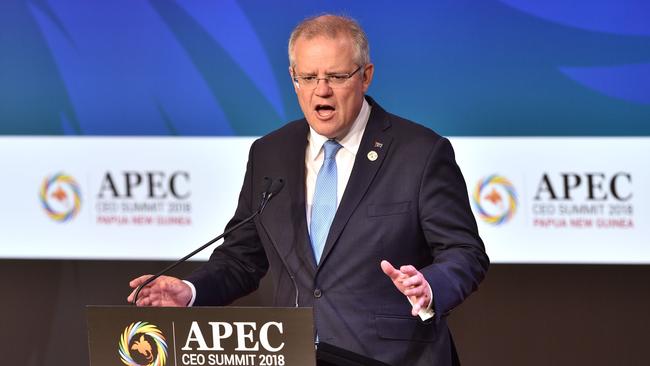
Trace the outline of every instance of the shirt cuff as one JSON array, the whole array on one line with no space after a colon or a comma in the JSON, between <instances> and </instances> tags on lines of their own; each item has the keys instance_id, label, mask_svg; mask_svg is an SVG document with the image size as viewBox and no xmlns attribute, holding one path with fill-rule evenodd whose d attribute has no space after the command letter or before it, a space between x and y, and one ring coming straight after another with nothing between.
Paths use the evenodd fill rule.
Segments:
<instances>
[{"instance_id":1,"label":"shirt cuff","mask_svg":"<svg viewBox=\"0 0 650 366\"><path fill-rule=\"evenodd\" d=\"M427 286L429 291L430 297L430 301L428 307L424 309L421 309L418 313L418 315L422 321L425 321L430 319L434 317L435 315L433 308L434 299L432 291L430 286L427 282ZM411 305L413 305L412 301L408 296L407 299Z\"/></svg>"},{"instance_id":2,"label":"shirt cuff","mask_svg":"<svg viewBox=\"0 0 650 366\"><path fill-rule=\"evenodd\" d=\"M196 289L194 285L190 282L185 280L182 281L189 286L191 290L192 296L189 302L186 306L188 307L192 307L195 301L196 297Z\"/></svg>"}]
</instances>

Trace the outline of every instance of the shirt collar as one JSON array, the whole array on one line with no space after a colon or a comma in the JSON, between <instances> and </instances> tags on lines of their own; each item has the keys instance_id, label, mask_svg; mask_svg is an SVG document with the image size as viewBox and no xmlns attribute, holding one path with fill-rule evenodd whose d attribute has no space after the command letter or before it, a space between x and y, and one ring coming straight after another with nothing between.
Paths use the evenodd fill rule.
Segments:
<instances>
[{"instance_id":1,"label":"shirt collar","mask_svg":"<svg viewBox=\"0 0 650 366\"><path fill-rule=\"evenodd\" d=\"M358 115L347 134L341 138L336 140L341 144L343 149L347 150L355 156L359 148L362 137L370 115L371 107L364 98L361 109ZM313 161L318 157L323 145L328 138L319 134L310 126L309 141L309 146L308 150L309 154L309 159Z\"/></svg>"}]
</instances>

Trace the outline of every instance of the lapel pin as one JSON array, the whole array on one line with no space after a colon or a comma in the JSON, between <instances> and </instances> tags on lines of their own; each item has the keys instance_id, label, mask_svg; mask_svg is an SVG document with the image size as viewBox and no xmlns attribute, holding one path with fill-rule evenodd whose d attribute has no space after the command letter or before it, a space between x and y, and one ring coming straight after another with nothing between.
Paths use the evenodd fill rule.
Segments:
<instances>
[{"instance_id":1,"label":"lapel pin","mask_svg":"<svg viewBox=\"0 0 650 366\"><path fill-rule=\"evenodd\" d=\"M368 160L373 161L377 160L378 156L377 152L373 151L369 151L367 155Z\"/></svg>"},{"instance_id":2,"label":"lapel pin","mask_svg":"<svg viewBox=\"0 0 650 366\"><path fill-rule=\"evenodd\" d=\"M375 140L374 147L377 148L381 148L383 147L383 143L376 141Z\"/></svg>"}]
</instances>

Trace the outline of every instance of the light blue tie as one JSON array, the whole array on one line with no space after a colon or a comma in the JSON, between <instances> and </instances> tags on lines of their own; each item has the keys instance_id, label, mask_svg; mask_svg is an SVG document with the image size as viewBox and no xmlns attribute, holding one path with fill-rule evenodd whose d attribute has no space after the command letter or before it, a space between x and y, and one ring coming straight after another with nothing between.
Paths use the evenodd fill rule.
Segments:
<instances>
[{"instance_id":1,"label":"light blue tie","mask_svg":"<svg viewBox=\"0 0 650 366\"><path fill-rule=\"evenodd\" d=\"M341 145L334 140L327 140L324 144L324 161L318 173L315 188L312 204L310 227L310 238L317 265L320 261L321 257L329 231L331 225L335 215L337 206L337 169L335 157Z\"/></svg>"}]
</instances>

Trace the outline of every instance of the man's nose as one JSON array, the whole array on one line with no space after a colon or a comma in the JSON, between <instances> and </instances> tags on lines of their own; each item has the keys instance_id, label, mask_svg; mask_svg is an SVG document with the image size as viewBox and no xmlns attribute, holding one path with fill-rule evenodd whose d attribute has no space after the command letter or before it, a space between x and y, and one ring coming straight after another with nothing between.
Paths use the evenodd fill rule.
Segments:
<instances>
[{"instance_id":1,"label":"man's nose","mask_svg":"<svg viewBox=\"0 0 650 366\"><path fill-rule=\"evenodd\" d=\"M332 90L327 79L323 78L316 81L317 82L315 90L315 94L319 96L326 96L331 94Z\"/></svg>"}]
</instances>

